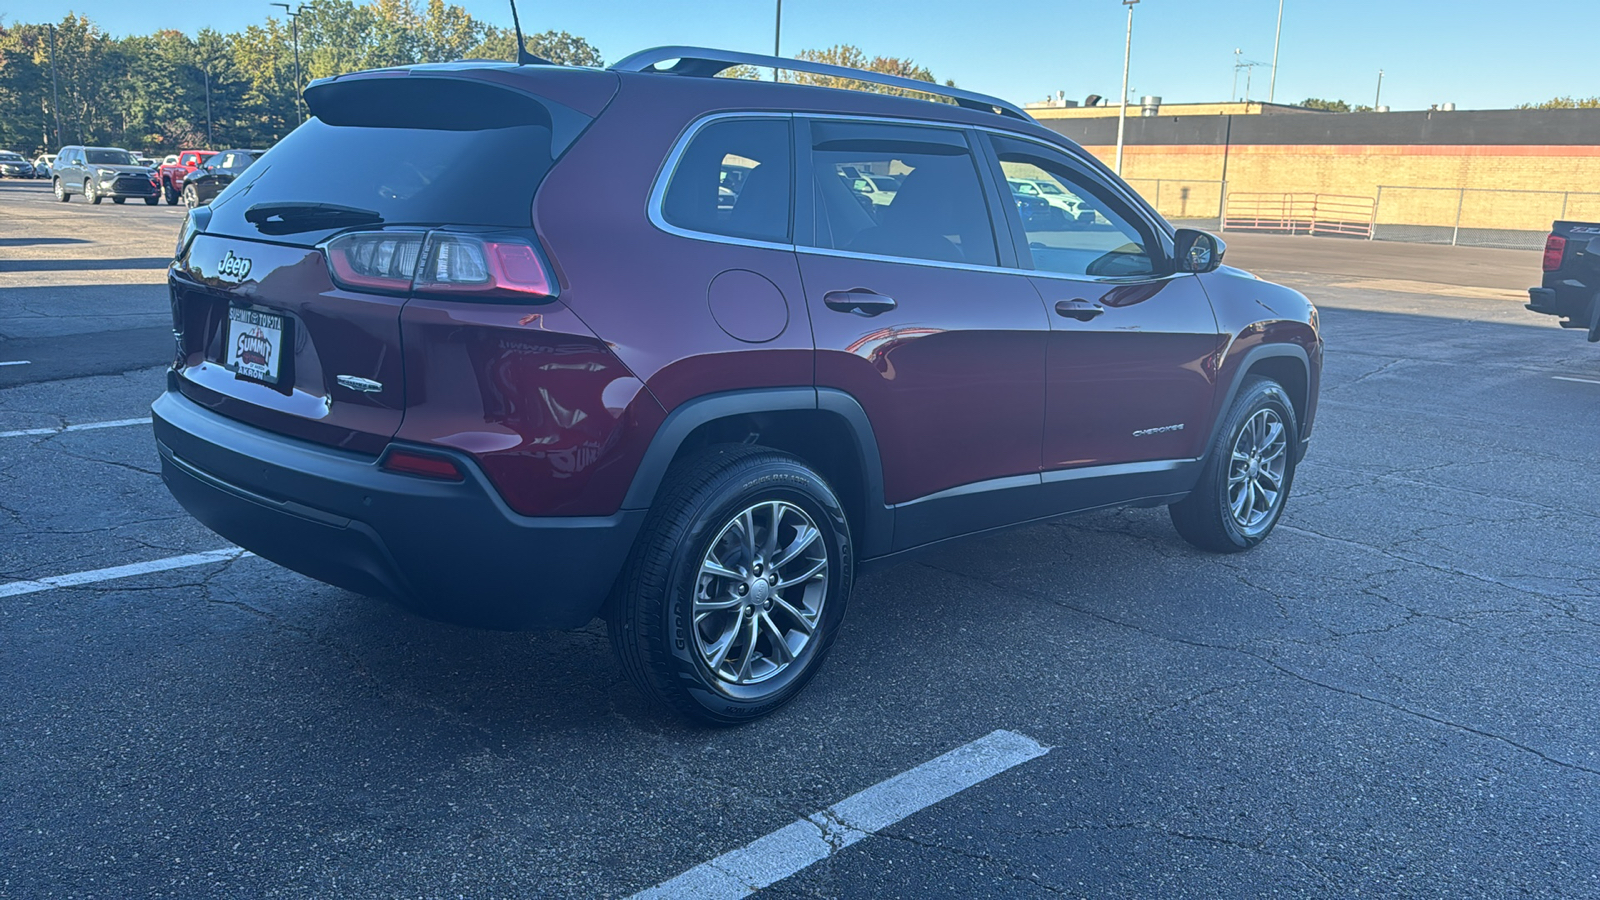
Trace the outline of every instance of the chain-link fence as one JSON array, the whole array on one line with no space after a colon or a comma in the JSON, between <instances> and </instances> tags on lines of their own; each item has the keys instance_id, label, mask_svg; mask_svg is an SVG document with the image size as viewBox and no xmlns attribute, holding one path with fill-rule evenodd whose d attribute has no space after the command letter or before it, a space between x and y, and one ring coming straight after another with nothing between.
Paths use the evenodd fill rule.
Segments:
<instances>
[{"instance_id":1,"label":"chain-link fence","mask_svg":"<svg viewBox=\"0 0 1600 900\"><path fill-rule=\"evenodd\" d=\"M1150 178L1129 178L1125 181L1168 220L1187 226L1216 230L1220 223L1225 185L1221 180L1168 179Z\"/></svg>"},{"instance_id":2,"label":"chain-link fence","mask_svg":"<svg viewBox=\"0 0 1600 900\"><path fill-rule=\"evenodd\" d=\"M1373 239L1516 249L1541 249L1554 220L1600 221L1600 192L1577 192L1418 187L1379 185L1375 202Z\"/></svg>"}]
</instances>

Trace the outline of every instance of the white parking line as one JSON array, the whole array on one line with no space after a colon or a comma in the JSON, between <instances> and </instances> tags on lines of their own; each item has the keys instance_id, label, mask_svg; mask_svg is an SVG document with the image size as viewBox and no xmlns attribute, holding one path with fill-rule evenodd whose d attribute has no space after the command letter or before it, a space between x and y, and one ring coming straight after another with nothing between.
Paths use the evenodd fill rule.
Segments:
<instances>
[{"instance_id":1,"label":"white parking line","mask_svg":"<svg viewBox=\"0 0 1600 900\"><path fill-rule=\"evenodd\" d=\"M25 360L17 360L15 361L0 361L0 366L18 366L31 364L31 361Z\"/></svg>"},{"instance_id":2,"label":"white parking line","mask_svg":"<svg viewBox=\"0 0 1600 900\"><path fill-rule=\"evenodd\" d=\"M84 423L61 427L28 429L0 432L0 438L27 436L51 435L61 433L103 429L136 425L146 425L151 423L151 417Z\"/></svg>"},{"instance_id":3,"label":"white parking line","mask_svg":"<svg viewBox=\"0 0 1600 900\"><path fill-rule=\"evenodd\" d=\"M241 558L254 555L238 547L229 547L215 550L120 566L54 576L36 580L24 580L0 583L0 598L16 596L170 570L202 565Z\"/></svg>"},{"instance_id":4,"label":"white parking line","mask_svg":"<svg viewBox=\"0 0 1600 900\"><path fill-rule=\"evenodd\" d=\"M714 900L742 898L771 885L923 809L1031 759L1044 755L1050 749L1023 735L1003 730L996 731L868 788L820 812L794 822L743 847L721 855L656 886L633 895L633 900Z\"/></svg>"},{"instance_id":5,"label":"white parking line","mask_svg":"<svg viewBox=\"0 0 1600 900\"><path fill-rule=\"evenodd\" d=\"M1559 380L1571 382L1575 382L1600 385L1600 380L1582 378L1565 376L1552 376L1553 380Z\"/></svg>"}]
</instances>

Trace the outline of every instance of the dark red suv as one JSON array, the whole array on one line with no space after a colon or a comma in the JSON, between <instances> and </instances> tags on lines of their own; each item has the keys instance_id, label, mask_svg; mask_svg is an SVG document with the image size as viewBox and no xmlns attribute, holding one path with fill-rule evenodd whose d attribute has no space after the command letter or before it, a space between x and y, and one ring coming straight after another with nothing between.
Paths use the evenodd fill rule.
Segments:
<instances>
[{"instance_id":1,"label":"dark red suv","mask_svg":"<svg viewBox=\"0 0 1600 900\"><path fill-rule=\"evenodd\" d=\"M229 540L318 580L394 600L429 617L495 628L576 627L604 615L624 668L642 690L685 715L723 724L758 717L793 697L816 671L839 629L856 571L947 540L1101 507L1169 505L1177 531L1198 547L1231 553L1259 543L1278 520L1314 419L1322 354L1315 309L1301 294L1220 265L1221 241L1170 225L1096 159L1000 99L797 61L680 47L643 52L606 70L468 62L361 73L314 82L304 94L314 116L187 221L169 274L178 354L153 417L167 485L188 511ZM782 66L935 93L949 102L712 76L736 64ZM1024 218L1007 179L1055 185L1070 202Z\"/></svg>"}]
</instances>

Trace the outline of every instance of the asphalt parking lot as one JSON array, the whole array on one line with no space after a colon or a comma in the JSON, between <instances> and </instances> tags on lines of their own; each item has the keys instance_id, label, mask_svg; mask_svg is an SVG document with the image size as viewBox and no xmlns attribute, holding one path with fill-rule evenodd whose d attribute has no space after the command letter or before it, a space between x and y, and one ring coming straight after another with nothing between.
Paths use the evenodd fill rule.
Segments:
<instances>
[{"instance_id":1,"label":"asphalt parking lot","mask_svg":"<svg viewBox=\"0 0 1600 900\"><path fill-rule=\"evenodd\" d=\"M163 276L182 208L55 203L45 182L0 182L0 897L628 897L695 868L956 750L999 733L1029 751L825 848L762 893L798 897L1600 897L1600 348L1520 307L1521 290L1538 278L1539 253L1230 235L1229 261L1302 290L1321 306L1328 355L1316 436L1277 534L1253 552L1225 559L1189 549L1158 509L1103 513L983 539L861 579L829 664L794 705L737 731L692 729L653 712L625 682L598 623L574 633L502 634L440 626L233 552L179 509L163 489L146 417L171 346ZM155 562L216 550L200 564L158 570Z\"/></svg>"}]
</instances>

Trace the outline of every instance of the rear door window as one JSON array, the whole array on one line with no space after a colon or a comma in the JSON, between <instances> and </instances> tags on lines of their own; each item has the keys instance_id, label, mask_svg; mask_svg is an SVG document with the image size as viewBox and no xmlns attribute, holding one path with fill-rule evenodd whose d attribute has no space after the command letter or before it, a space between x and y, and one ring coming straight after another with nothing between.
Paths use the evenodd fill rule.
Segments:
<instances>
[{"instance_id":1,"label":"rear door window","mask_svg":"<svg viewBox=\"0 0 1600 900\"><path fill-rule=\"evenodd\" d=\"M811 122L813 191L816 209L814 233L805 238L808 246L881 256L992 266L998 265L993 223L974 157L963 131L931 127L818 120Z\"/></svg>"},{"instance_id":2,"label":"rear door window","mask_svg":"<svg viewBox=\"0 0 1600 900\"><path fill-rule=\"evenodd\" d=\"M791 122L786 116L761 118L714 120L696 132L675 163L663 195L660 214L667 224L690 231L738 238L783 243L790 242L793 177Z\"/></svg>"}]
</instances>

